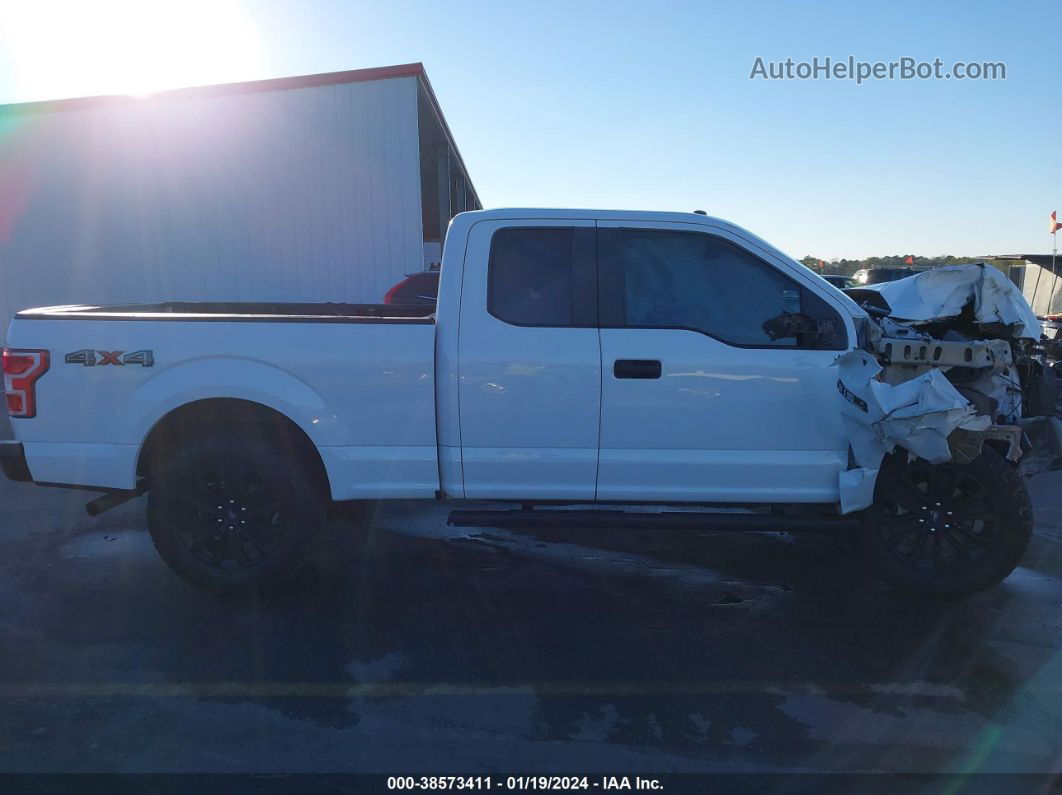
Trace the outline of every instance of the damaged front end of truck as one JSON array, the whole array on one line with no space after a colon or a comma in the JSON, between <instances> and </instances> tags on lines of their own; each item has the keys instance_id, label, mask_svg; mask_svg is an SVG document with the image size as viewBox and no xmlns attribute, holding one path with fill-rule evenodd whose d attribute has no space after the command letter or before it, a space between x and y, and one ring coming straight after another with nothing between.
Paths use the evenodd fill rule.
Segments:
<instances>
[{"instance_id":1,"label":"damaged front end of truck","mask_svg":"<svg viewBox=\"0 0 1062 795\"><path fill-rule=\"evenodd\" d=\"M869 315L862 322L860 348L839 357L837 386L850 447L849 466L840 476L841 510L846 514L872 505L876 481L886 456L898 450L907 451L909 460L922 459L930 464L972 462L987 445L1013 463L1020 475L1027 477L1045 470L1062 468L1062 423L1059 401L1062 396L1062 378L1042 354L1040 324L1019 290L998 270L987 264L942 267L890 283L844 291Z\"/></svg>"}]
</instances>

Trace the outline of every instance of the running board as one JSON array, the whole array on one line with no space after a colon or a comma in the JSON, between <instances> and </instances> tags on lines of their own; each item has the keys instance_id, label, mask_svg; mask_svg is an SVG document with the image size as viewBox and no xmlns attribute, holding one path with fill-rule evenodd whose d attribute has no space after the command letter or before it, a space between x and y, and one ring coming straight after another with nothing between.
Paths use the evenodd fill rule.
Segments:
<instances>
[{"instance_id":1,"label":"running board","mask_svg":"<svg viewBox=\"0 0 1062 795\"><path fill-rule=\"evenodd\" d=\"M652 512L638 512L594 510L519 509L515 510L454 510L449 513L448 525L463 527L489 527L515 529L528 528L616 529L665 529L715 531L743 530L754 531L826 532L857 529L862 520L849 516L786 516L774 514L660 511Z\"/></svg>"}]
</instances>

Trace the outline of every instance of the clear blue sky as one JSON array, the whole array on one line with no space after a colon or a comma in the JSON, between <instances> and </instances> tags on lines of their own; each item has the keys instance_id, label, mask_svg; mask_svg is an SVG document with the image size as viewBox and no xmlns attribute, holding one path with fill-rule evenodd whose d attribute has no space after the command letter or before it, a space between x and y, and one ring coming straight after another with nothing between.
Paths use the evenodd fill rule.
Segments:
<instances>
[{"instance_id":1,"label":"clear blue sky","mask_svg":"<svg viewBox=\"0 0 1062 795\"><path fill-rule=\"evenodd\" d=\"M485 206L574 206L690 210L699 207L748 227L794 256L853 257L892 253L965 254L1050 251L1047 215L1062 204L1062 2L819 2L464 2L240 1L141 3L155 10L119 25L123 7L96 0L57 37L73 4L4 0L0 17L0 102L128 90L120 75L158 75L160 85L268 77L423 61ZM875 81L861 86L838 80L771 82L748 79L754 61L848 57L889 62L907 54L921 60L1006 62L1006 81Z\"/></svg>"}]
</instances>

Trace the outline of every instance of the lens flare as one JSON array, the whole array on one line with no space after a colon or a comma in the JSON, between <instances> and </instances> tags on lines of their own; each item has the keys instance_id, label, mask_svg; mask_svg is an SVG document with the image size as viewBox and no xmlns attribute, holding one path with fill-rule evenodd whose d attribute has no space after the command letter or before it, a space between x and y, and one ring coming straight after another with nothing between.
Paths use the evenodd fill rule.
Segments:
<instances>
[{"instance_id":1,"label":"lens flare","mask_svg":"<svg viewBox=\"0 0 1062 795\"><path fill-rule=\"evenodd\" d=\"M144 2L140 0L98 0L94 2L39 0L0 5L0 63L4 63L16 95L7 99L22 101L102 94L146 95L155 91L191 85L237 81L262 77L263 56L255 26L245 7L235 0L182 0L178 2Z\"/></svg>"}]
</instances>

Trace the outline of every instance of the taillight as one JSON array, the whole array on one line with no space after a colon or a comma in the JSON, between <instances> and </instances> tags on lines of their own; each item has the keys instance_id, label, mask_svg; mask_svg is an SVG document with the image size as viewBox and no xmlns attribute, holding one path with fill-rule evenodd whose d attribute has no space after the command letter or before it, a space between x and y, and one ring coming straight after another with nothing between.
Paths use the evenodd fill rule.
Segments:
<instances>
[{"instance_id":1,"label":"taillight","mask_svg":"<svg viewBox=\"0 0 1062 795\"><path fill-rule=\"evenodd\" d=\"M387 291L383 299L383 304L389 305L394 303L397 292L409 283L412 277L406 277Z\"/></svg>"},{"instance_id":2,"label":"taillight","mask_svg":"<svg viewBox=\"0 0 1062 795\"><path fill-rule=\"evenodd\" d=\"M36 404L35 383L49 368L49 352L45 350L25 350L9 349L4 347L2 357L2 367L8 410L12 418L32 418L36 416Z\"/></svg>"}]
</instances>

